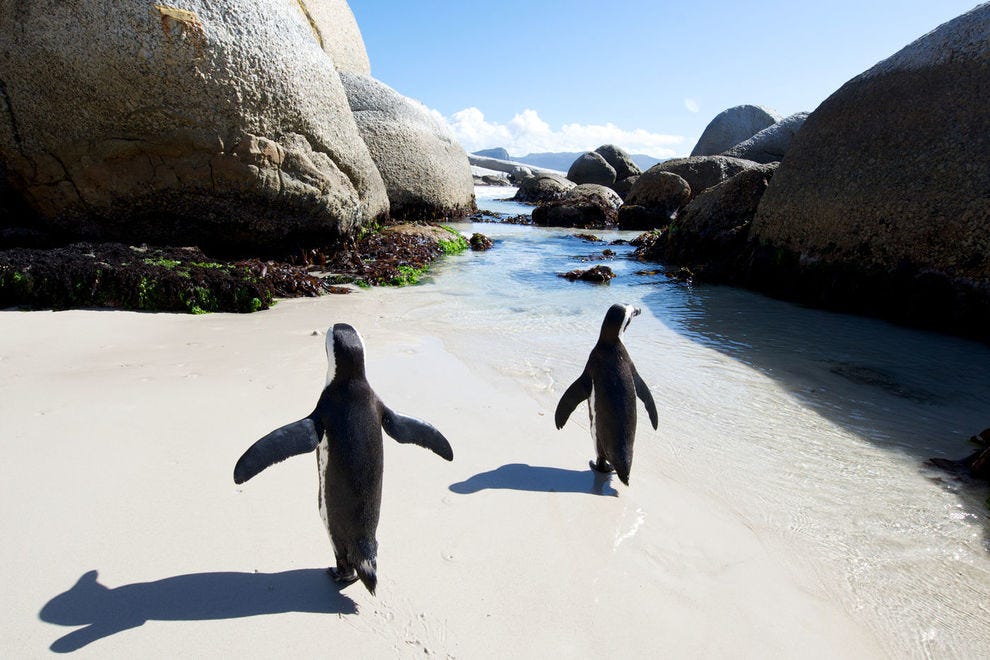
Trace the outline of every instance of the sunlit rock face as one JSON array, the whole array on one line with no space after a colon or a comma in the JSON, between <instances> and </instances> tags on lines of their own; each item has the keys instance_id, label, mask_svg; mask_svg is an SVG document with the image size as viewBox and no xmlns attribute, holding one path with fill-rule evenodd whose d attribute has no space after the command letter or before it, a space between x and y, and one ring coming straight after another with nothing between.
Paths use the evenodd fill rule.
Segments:
<instances>
[{"instance_id":1,"label":"sunlit rock face","mask_svg":"<svg viewBox=\"0 0 990 660\"><path fill-rule=\"evenodd\" d=\"M0 50L0 154L11 191L24 200L36 225L57 235L207 245L218 242L254 247L324 239L352 231L357 225L388 213L385 185L358 130L326 43L333 33L321 34L305 3L231 0L185 2L182 9L160 4L98 0L41 0L0 5L0 41L18 46ZM359 68L364 45L355 29L349 47L337 40L340 52L350 54L349 66Z\"/></svg>"}]
</instances>

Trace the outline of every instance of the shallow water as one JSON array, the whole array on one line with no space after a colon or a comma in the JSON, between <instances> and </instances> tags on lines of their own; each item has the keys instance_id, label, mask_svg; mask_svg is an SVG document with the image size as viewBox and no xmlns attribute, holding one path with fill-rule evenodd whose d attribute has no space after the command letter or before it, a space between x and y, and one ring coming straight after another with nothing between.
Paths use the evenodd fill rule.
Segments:
<instances>
[{"instance_id":1,"label":"shallow water","mask_svg":"<svg viewBox=\"0 0 990 660\"><path fill-rule=\"evenodd\" d=\"M648 472L689 483L711 495L781 548L805 569L820 573L832 596L876 633L894 657L990 657L990 519L985 504L990 488L962 481L925 466L928 456L961 457L972 449L964 440L990 424L990 347L967 340L898 327L878 320L808 309L729 287L684 285L666 278L660 266L631 260L632 246L588 242L572 236L573 230L484 223L455 224L463 233L482 232L495 240L495 249L448 258L422 287L424 303L409 314L420 329L460 327L451 349L465 356L491 345L512 359L494 366L541 398L554 401L581 370L607 307L617 301L643 308L625 336L625 344L659 405L664 452L637 451L634 474ZM609 286L568 281L556 274L597 263L606 263L618 274ZM529 211L528 207L496 199L511 195L513 189L477 188L479 208L514 214ZM599 231L604 241L635 238L636 232ZM615 259L595 261L605 247L617 252Z\"/></svg>"}]
</instances>

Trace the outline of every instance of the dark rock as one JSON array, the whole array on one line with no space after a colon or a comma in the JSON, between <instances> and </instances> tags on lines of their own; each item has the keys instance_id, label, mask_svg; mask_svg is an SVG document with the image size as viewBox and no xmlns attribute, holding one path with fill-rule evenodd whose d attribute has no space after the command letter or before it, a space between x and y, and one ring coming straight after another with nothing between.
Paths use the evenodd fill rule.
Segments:
<instances>
[{"instance_id":1,"label":"dark rock","mask_svg":"<svg viewBox=\"0 0 990 660\"><path fill-rule=\"evenodd\" d=\"M726 110L713 118L701 135L698 142L692 151L690 156L704 156L718 154L748 139L765 128L779 121L781 117L774 111L760 106L750 105L740 105Z\"/></svg>"},{"instance_id":2,"label":"dark rock","mask_svg":"<svg viewBox=\"0 0 990 660\"><path fill-rule=\"evenodd\" d=\"M668 171L652 169L638 177L634 185L626 198L626 204L620 209L619 224L622 229L645 230L666 227L691 197L691 187L681 176Z\"/></svg>"},{"instance_id":3,"label":"dark rock","mask_svg":"<svg viewBox=\"0 0 990 660\"><path fill-rule=\"evenodd\" d=\"M573 237L589 242L602 242L603 239L593 234L587 233L577 233L572 235Z\"/></svg>"},{"instance_id":4,"label":"dark rock","mask_svg":"<svg viewBox=\"0 0 990 660\"><path fill-rule=\"evenodd\" d=\"M778 167L776 163L748 169L707 190L690 202L669 229L663 253L664 258L673 263L697 265L702 263L709 278L714 271L730 273L740 266L735 262L744 254L749 235L749 228L761 199Z\"/></svg>"},{"instance_id":5,"label":"dark rock","mask_svg":"<svg viewBox=\"0 0 990 660\"><path fill-rule=\"evenodd\" d=\"M990 481L990 427L969 439L980 448L965 458L957 460L938 458L930 458L928 462L935 466L948 471L965 474L975 478ZM987 504L990 505L990 499Z\"/></svg>"},{"instance_id":6,"label":"dark rock","mask_svg":"<svg viewBox=\"0 0 990 660\"><path fill-rule=\"evenodd\" d=\"M551 174L538 174L522 180L516 193L512 199L519 202L536 204L561 199L577 185L561 175Z\"/></svg>"},{"instance_id":7,"label":"dark rock","mask_svg":"<svg viewBox=\"0 0 990 660\"><path fill-rule=\"evenodd\" d=\"M944 24L840 87L806 119L760 204L750 233L761 248L750 272L751 285L785 297L844 310L862 312L927 327L990 339L990 173L987 160L990 144L990 4L984 4Z\"/></svg>"},{"instance_id":8,"label":"dark rock","mask_svg":"<svg viewBox=\"0 0 990 660\"><path fill-rule=\"evenodd\" d=\"M627 152L617 146L610 144L606 144L597 148L595 152L602 156L605 160L615 171L615 180L618 181L641 174L642 170L635 163Z\"/></svg>"},{"instance_id":9,"label":"dark rock","mask_svg":"<svg viewBox=\"0 0 990 660\"><path fill-rule=\"evenodd\" d=\"M472 250L477 251L484 251L493 248L493 243L490 238L480 233L473 233L469 240L469 243Z\"/></svg>"},{"instance_id":10,"label":"dark rock","mask_svg":"<svg viewBox=\"0 0 990 660\"><path fill-rule=\"evenodd\" d=\"M661 230L651 230L641 234L634 239L630 241L630 244L638 248L641 247L653 245L663 233Z\"/></svg>"},{"instance_id":11,"label":"dark rock","mask_svg":"<svg viewBox=\"0 0 990 660\"><path fill-rule=\"evenodd\" d=\"M617 180L611 187L617 193L624 201L638 179L640 175L636 175Z\"/></svg>"},{"instance_id":12,"label":"dark rock","mask_svg":"<svg viewBox=\"0 0 990 660\"><path fill-rule=\"evenodd\" d=\"M668 271L664 273L667 278L677 281L690 284L693 283L695 277L693 271L686 267L681 267L674 271Z\"/></svg>"},{"instance_id":13,"label":"dark rock","mask_svg":"<svg viewBox=\"0 0 990 660\"><path fill-rule=\"evenodd\" d=\"M545 226L596 228L612 226L616 224L621 200L615 192L601 185L583 184L574 188L562 199L542 204L535 208L532 214L534 224Z\"/></svg>"},{"instance_id":14,"label":"dark rock","mask_svg":"<svg viewBox=\"0 0 990 660\"><path fill-rule=\"evenodd\" d=\"M612 186L616 180L616 171L601 155L595 152L588 152L577 158L568 170L566 178L578 184L596 184L606 186Z\"/></svg>"},{"instance_id":15,"label":"dark rock","mask_svg":"<svg viewBox=\"0 0 990 660\"><path fill-rule=\"evenodd\" d=\"M597 283L607 283L616 276L609 266L597 265L587 270L576 269L566 273L558 274L563 277L571 281L582 280Z\"/></svg>"},{"instance_id":16,"label":"dark rock","mask_svg":"<svg viewBox=\"0 0 990 660\"><path fill-rule=\"evenodd\" d=\"M666 227L670 221L669 215L655 211L646 207L629 204L625 204L619 209L618 218L618 224L620 229L627 230L640 230Z\"/></svg>"}]
</instances>

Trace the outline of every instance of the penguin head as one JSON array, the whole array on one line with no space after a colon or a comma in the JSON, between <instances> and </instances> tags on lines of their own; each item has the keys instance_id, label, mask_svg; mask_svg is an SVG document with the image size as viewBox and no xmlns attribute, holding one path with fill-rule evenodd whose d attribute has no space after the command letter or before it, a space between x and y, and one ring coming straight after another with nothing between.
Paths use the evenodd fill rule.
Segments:
<instances>
[{"instance_id":1,"label":"penguin head","mask_svg":"<svg viewBox=\"0 0 990 660\"><path fill-rule=\"evenodd\" d=\"M634 316L639 315L641 310L630 305L626 304L613 304L607 312L603 321L601 329L600 340L613 341L619 341Z\"/></svg>"},{"instance_id":2,"label":"penguin head","mask_svg":"<svg viewBox=\"0 0 990 660\"><path fill-rule=\"evenodd\" d=\"M338 376L346 377L363 376L365 372L364 355L364 343L359 333L351 325L339 323L334 325L327 331L326 342L326 349L328 364L326 384L328 385Z\"/></svg>"}]
</instances>

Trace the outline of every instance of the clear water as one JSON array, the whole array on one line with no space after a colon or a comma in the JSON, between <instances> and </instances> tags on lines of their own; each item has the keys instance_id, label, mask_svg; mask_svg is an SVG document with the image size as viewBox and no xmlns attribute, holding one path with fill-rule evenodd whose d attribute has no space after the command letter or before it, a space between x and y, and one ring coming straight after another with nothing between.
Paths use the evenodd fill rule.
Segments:
<instances>
[{"instance_id":1,"label":"clear water","mask_svg":"<svg viewBox=\"0 0 990 660\"><path fill-rule=\"evenodd\" d=\"M895 657L990 657L990 513L985 504L990 487L961 481L924 465L929 456L960 458L971 450L966 438L990 425L990 347L971 341L894 326L882 321L809 309L728 287L686 285L667 279L659 265L631 260L632 246L587 242L572 236L573 230L484 223L455 224L463 233L482 232L495 240L494 250L449 257L423 286L433 293L411 314L418 328L462 327L451 348L464 355L481 346L498 346L500 355L514 356L496 366L539 397L554 399L582 368L605 311L614 301L642 307L624 341L661 410L661 437L677 465L660 464L657 457L637 455L636 470L683 475L812 568L838 577L834 597L874 630ZM556 273L592 266L605 247L618 254L605 262L618 275L608 286L568 281ZM530 208L501 200L515 189L477 188L479 207L514 215ZM596 231L606 241L635 238L636 232Z\"/></svg>"}]
</instances>

